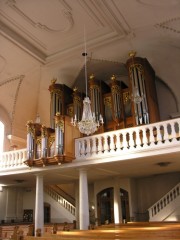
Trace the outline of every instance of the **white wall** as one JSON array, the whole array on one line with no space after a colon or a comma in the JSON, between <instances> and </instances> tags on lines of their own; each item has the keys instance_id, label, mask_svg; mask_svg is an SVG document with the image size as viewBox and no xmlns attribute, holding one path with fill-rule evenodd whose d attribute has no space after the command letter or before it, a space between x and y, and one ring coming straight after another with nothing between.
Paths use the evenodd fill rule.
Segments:
<instances>
[{"instance_id":1,"label":"white wall","mask_svg":"<svg viewBox=\"0 0 180 240\"><path fill-rule=\"evenodd\" d=\"M138 205L138 209L139 213L141 213L146 212L149 207L150 207L163 196L177 184L180 180L180 174L178 173L171 173L167 174L155 175L154 176L143 178L137 179L137 191L138 197L137 195Z\"/></svg>"},{"instance_id":2,"label":"white wall","mask_svg":"<svg viewBox=\"0 0 180 240\"><path fill-rule=\"evenodd\" d=\"M158 103L160 115L160 119L161 121L166 120L170 118L170 114L178 112L178 104L176 99L173 93L169 87L162 81L157 79L156 84L157 93Z\"/></svg>"},{"instance_id":3,"label":"white wall","mask_svg":"<svg viewBox=\"0 0 180 240\"><path fill-rule=\"evenodd\" d=\"M0 192L0 221L3 220L5 220L6 210L6 206L7 194L7 190L4 186L3 188L3 190L4 191Z\"/></svg>"}]
</instances>

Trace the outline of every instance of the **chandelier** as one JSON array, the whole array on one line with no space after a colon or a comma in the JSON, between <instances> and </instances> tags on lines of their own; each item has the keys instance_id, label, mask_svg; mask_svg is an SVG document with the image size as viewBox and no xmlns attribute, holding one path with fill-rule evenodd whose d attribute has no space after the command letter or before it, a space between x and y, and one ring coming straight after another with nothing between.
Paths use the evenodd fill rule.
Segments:
<instances>
[{"instance_id":1,"label":"chandelier","mask_svg":"<svg viewBox=\"0 0 180 240\"><path fill-rule=\"evenodd\" d=\"M91 102L88 96L87 95L87 57L86 46L85 35L84 33L85 51L82 55L85 59L85 76L86 92L86 96L83 101L83 110L82 117L81 121L78 121L75 113L74 120L72 117L71 122L71 124L78 127L80 132L87 135L93 134L96 130L97 131L101 124L104 124L103 119L101 114L99 115L99 119L96 119L95 114L96 113L92 113L91 108Z\"/></svg>"}]
</instances>

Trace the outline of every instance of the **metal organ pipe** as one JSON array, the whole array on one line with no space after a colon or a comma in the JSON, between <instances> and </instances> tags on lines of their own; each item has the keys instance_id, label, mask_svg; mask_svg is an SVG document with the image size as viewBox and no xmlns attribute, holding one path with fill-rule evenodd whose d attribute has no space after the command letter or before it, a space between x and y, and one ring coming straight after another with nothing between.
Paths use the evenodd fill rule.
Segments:
<instances>
[{"instance_id":1,"label":"metal organ pipe","mask_svg":"<svg viewBox=\"0 0 180 240\"><path fill-rule=\"evenodd\" d=\"M41 156L42 158L46 158L47 156L48 143L47 128L43 125L42 124L41 133Z\"/></svg>"},{"instance_id":2,"label":"metal organ pipe","mask_svg":"<svg viewBox=\"0 0 180 240\"><path fill-rule=\"evenodd\" d=\"M129 56L131 57L131 62L129 65L129 71L132 89L132 98L134 107L134 111L135 115L136 125L143 124L148 124L149 122L149 118L148 107L146 91L145 84L144 72L143 65L137 62L135 62L136 60L136 58L134 58L136 53L134 52L130 52ZM140 59L138 58L137 58L138 60Z\"/></svg>"},{"instance_id":3,"label":"metal organ pipe","mask_svg":"<svg viewBox=\"0 0 180 240\"><path fill-rule=\"evenodd\" d=\"M101 113L101 92L100 85L95 79L94 75L92 74L90 77L90 94L91 104L91 108L92 112L95 117L96 121L99 121L99 117Z\"/></svg>"},{"instance_id":4,"label":"metal organ pipe","mask_svg":"<svg viewBox=\"0 0 180 240\"><path fill-rule=\"evenodd\" d=\"M113 113L115 122L119 123L121 118L123 117L122 114L121 108L122 110L121 103L122 105L121 100L121 91L120 82L117 81L115 76L114 74L111 78L111 89L113 108Z\"/></svg>"},{"instance_id":5,"label":"metal organ pipe","mask_svg":"<svg viewBox=\"0 0 180 240\"><path fill-rule=\"evenodd\" d=\"M30 121L28 122L27 123L27 158L28 160L32 160L34 157L34 143L35 133L35 129L32 122Z\"/></svg>"},{"instance_id":6,"label":"metal organ pipe","mask_svg":"<svg viewBox=\"0 0 180 240\"><path fill-rule=\"evenodd\" d=\"M61 85L60 84L56 84L57 79L54 79L50 82L52 83L49 88L49 90L51 94L51 104L50 102L51 110L50 109L51 114L50 118L51 128L55 129L53 128L55 128L54 120L54 116L55 116L57 112L61 112L59 113L64 114L63 111L63 107L62 109L63 103L63 90Z\"/></svg>"},{"instance_id":7,"label":"metal organ pipe","mask_svg":"<svg viewBox=\"0 0 180 240\"><path fill-rule=\"evenodd\" d=\"M64 149L64 121L61 115L59 114L61 113L56 113L55 120L55 156L62 155L64 150L63 147Z\"/></svg>"}]
</instances>

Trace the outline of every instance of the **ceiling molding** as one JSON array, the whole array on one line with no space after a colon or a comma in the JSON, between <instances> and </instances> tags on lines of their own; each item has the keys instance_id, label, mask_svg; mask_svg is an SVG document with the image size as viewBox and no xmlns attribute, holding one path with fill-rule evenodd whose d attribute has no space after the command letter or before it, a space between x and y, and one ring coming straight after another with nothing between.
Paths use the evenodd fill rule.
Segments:
<instances>
[{"instance_id":1,"label":"ceiling molding","mask_svg":"<svg viewBox=\"0 0 180 240\"><path fill-rule=\"evenodd\" d=\"M78 1L81 6L96 24L102 27L104 27L108 26L113 31L117 31L115 32L119 35L124 36L130 32L132 31L132 30L126 21L124 17L118 8L114 0L108 1L109 0L100 1L92 0L86 1L82 0L78 0Z\"/></svg>"},{"instance_id":2,"label":"ceiling molding","mask_svg":"<svg viewBox=\"0 0 180 240\"><path fill-rule=\"evenodd\" d=\"M70 30L73 26L74 25L74 21L72 15L71 8L67 5L65 1L61 0L57 1L57 2L61 7L62 8L61 11L63 17L67 20L67 24L61 29L53 29L50 27L49 27L43 23L34 21L31 17L21 10L16 1L17 0L7 0L6 3L12 10L16 12L16 14L17 14L29 24L36 28L38 28L41 30L47 31L50 32L66 32Z\"/></svg>"},{"instance_id":3,"label":"ceiling molding","mask_svg":"<svg viewBox=\"0 0 180 240\"><path fill-rule=\"evenodd\" d=\"M0 83L0 87L5 86L3 85L9 84L15 81L19 81L18 82L16 89L14 89L15 94L14 95L13 103L12 104L12 108L9 112L9 114L11 121L10 119L11 123L11 131L13 128L13 124L15 113L16 105L19 93L20 88L23 80L25 76L26 75L20 75L13 77L4 81L5 82Z\"/></svg>"},{"instance_id":4,"label":"ceiling molding","mask_svg":"<svg viewBox=\"0 0 180 240\"><path fill-rule=\"evenodd\" d=\"M17 45L22 49L35 58L42 63L45 63L46 57L46 55L41 51L31 44L31 43L21 36L16 32L10 28L5 24L1 21L0 22L0 34L12 42L16 45Z\"/></svg>"}]
</instances>

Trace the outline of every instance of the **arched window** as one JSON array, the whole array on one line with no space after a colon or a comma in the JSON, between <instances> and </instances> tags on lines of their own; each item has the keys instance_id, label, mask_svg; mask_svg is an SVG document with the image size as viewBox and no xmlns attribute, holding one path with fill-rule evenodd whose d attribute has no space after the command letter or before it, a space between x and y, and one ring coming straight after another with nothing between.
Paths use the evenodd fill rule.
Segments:
<instances>
[{"instance_id":1,"label":"arched window","mask_svg":"<svg viewBox=\"0 0 180 240\"><path fill-rule=\"evenodd\" d=\"M0 120L0 153L4 152L3 151L4 139L4 125Z\"/></svg>"}]
</instances>

